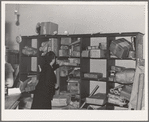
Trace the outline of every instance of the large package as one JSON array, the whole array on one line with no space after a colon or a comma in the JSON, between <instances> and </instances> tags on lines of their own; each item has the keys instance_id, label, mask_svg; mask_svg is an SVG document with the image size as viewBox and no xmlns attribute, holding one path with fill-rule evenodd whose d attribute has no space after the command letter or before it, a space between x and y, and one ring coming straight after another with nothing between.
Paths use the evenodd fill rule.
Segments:
<instances>
[{"instance_id":1,"label":"large package","mask_svg":"<svg viewBox=\"0 0 149 122\"><path fill-rule=\"evenodd\" d=\"M29 46L25 46L22 50L22 52L24 55L31 56L35 56L37 53L37 49Z\"/></svg>"},{"instance_id":2,"label":"large package","mask_svg":"<svg viewBox=\"0 0 149 122\"><path fill-rule=\"evenodd\" d=\"M58 33L58 24L51 22L41 22L40 27L40 33L41 35L48 34L52 34L50 35L55 34L53 33L57 31Z\"/></svg>"},{"instance_id":3,"label":"large package","mask_svg":"<svg viewBox=\"0 0 149 122\"><path fill-rule=\"evenodd\" d=\"M91 104L101 105L105 104L107 98L105 93L97 93L94 95L86 98L86 103Z\"/></svg>"},{"instance_id":4,"label":"large package","mask_svg":"<svg viewBox=\"0 0 149 122\"><path fill-rule=\"evenodd\" d=\"M69 82L67 88L67 89L70 93L79 94L80 94L80 88L78 87L80 87L79 83L75 82Z\"/></svg>"},{"instance_id":5,"label":"large package","mask_svg":"<svg viewBox=\"0 0 149 122\"><path fill-rule=\"evenodd\" d=\"M97 49L93 49L95 50L90 50L90 57L93 58L102 58L106 57L106 51L105 50Z\"/></svg>"},{"instance_id":6,"label":"large package","mask_svg":"<svg viewBox=\"0 0 149 122\"><path fill-rule=\"evenodd\" d=\"M135 69L131 68L128 68L120 72L117 72L115 75L115 81L117 82L124 83L128 84L126 83L133 83L134 76L135 72Z\"/></svg>"},{"instance_id":7,"label":"large package","mask_svg":"<svg viewBox=\"0 0 149 122\"><path fill-rule=\"evenodd\" d=\"M132 44L124 38L120 38L120 39L115 40L111 42L110 46L110 50L112 53L114 55L119 58L127 58L130 50L132 50Z\"/></svg>"},{"instance_id":8,"label":"large package","mask_svg":"<svg viewBox=\"0 0 149 122\"><path fill-rule=\"evenodd\" d=\"M103 77L103 73L89 72L91 73L84 73L84 78L97 79L99 79Z\"/></svg>"}]
</instances>

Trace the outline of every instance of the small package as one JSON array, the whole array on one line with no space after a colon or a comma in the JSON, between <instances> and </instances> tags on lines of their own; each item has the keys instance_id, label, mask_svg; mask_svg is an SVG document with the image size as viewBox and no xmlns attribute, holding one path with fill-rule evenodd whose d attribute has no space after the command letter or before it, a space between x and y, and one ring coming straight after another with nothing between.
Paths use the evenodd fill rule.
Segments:
<instances>
[{"instance_id":1,"label":"small package","mask_svg":"<svg viewBox=\"0 0 149 122\"><path fill-rule=\"evenodd\" d=\"M83 50L82 53L82 57L89 57L90 51L88 50Z\"/></svg>"},{"instance_id":2,"label":"small package","mask_svg":"<svg viewBox=\"0 0 149 122\"><path fill-rule=\"evenodd\" d=\"M93 50L90 50L90 57L95 58L102 58L106 57L105 50L97 49Z\"/></svg>"},{"instance_id":3,"label":"small package","mask_svg":"<svg viewBox=\"0 0 149 122\"><path fill-rule=\"evenodd\" d=\"M80 86L78 82L69 82L67 88L67 89L70 93L79 94L80 94L80 87L79 89Z\"/></svg>"},{"instance_id":4,"label":"small package","mask_svg":"<svg viewBox=\"0 0 149 122\"><path fill-rule=\"evenodd\" d=\"M80 45L76 45L72 46L73 50L74 51L80 51Z\"/></svg>"},{"instance_id":5,"label":"small package","mask_svg":"<svg viewBox=\"0 0 149 122\"><path fill-rule=\"evenodd\" d=\"M135 69L131 68L126 68L126 69L120 72L117 72L115 75L115 81L117 82L124 83L128 84L126 83L133 83L134 81Z\"/></svg>"},{"instance_id":6,"label":"small package","mask_svg":"<svg viewBox=\"0 0 149 122\"><path fill-rule=\"evenodd\" d=\"M69 50L67 49L63 50L59 50L59 56L69 56Z\"/></svg>"},{"instance_id":7,"label":"small package","mask_svg":"<svg viewBox=\"0 0 149 122\"><path fill-rule=\"evenodd\" d=\"M80 69L76 69L78 70L74 70L73 76L76 77L80 77Z\"/></svg>"},{"instance_id":8,"label":"small package","mask_svg":"<svg viewBox=\"0 0 149 122\"><path fill-rule=\"evenodd\" d=\"M70 63L73 63L80 64L80 59L78 58L70 58L68 59Z\"/></svg>"},{"instance_id":9,"label":"small package","mask_svg":"<svg viewBox=\"0 0 149 122\"><path fill-rule=\"evenodd\" d=\"M60 46L60 49L62 50L65 49L63 50L68 49L69 49L69 47L64 45Z\"/></svg>"},{"instance_id":10,"label":"small package","mask_svg":"<svg viewBox=\"0 0 149 122\"><path fill-rule=\"evenodd\" d=\"M89 73L84 73L84 78L97 79L99 79L103 77L103 73L98 73L93 72Z\"/></svg>"},{"instance_id":11,"label":"small package","mask_svg":"<svg viewBox=\"0 0 149 122\"><path fill-rule=\"evenodd\" d=\"M71 96L70 95L66 95L62 94L60 95L54 95L53 100L50 102L52 102L52 106L58 106L56 107L61 106L66 106L70 103L71 99Z\"/></svg>"},{"instance_id":12,"label":"small package","mask_svg":"<svg viewBox=\"0 0 149 122\"><path fill-rule=\"evenodd\" d=\"M72 56L76 57L80 57L80 52L78 51L72 51Z\"/></svg>"},{"instance_id":13,"label":"small package","mask_svg":"<svg viewBox=\"0 0 149 122\"><path fill-rule=\"evenodd\" d=\"M71 43L71 38L61 38L61 45L70 45Z\"/></svg>"}]
</instances>

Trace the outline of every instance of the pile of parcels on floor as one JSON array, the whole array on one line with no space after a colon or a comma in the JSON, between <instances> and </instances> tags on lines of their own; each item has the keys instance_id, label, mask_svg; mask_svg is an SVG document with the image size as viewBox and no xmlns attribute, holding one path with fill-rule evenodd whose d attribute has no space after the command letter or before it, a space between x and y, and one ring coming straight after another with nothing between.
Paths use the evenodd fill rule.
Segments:
<instances>
[{"instance_id":1,"label":"pile of parcels on floor","mask_svg":"<svg viewBox=\"0 0 149 122\"><path fill-rule=\"evenodd\" d=\"M79 85L80 79L76 78L69 78L68 80L67 91L61 91L60 94L58 94L54 95L52 102L52 109L77 109L79 108L80 92ZM26 96L26 95L22 95L24 96L21 102L20 103L20 109L30 109L31 107L32 102L33 98L33 93L30 97L30 93L32 93L33 90L35 90L35 87L38 82L37 77L36 75L31 75L33 76L29 76L32 78L29 78L23 82L21 80L20 83L20 89L23 94L25 93L26 94L29 92L31 92ZM75 76L81 73L74 73L75 71L79 72L79 70L76 70L72 72L71 75Z\"/></svg>"},{"instance_id":2,"label":"pile of parcels on floor","mask_svg":"<svg viewBox=\"0 0 149 122\"><path fill-rule=\"evenodd\" d=\"M133 80L134 80L135 70L134 68L128 68L117 66L111 66L109 81L118 82L116 83L120 83L122 84L115 87L116 88L111 88L109 93L108 94L108 102L111 103L116 104L122 106L127 105L129 102L131 95Z\"/></svg>"},{"instance_id":3,"label":"pile of parcels on floor","mask_svg":"<svg viewBox=\"0 0 149 122\"><path fill-rule=\"evenodd\" d=\"M52 109L60 109L58 110L63 109L78 109L79 107L79 95L74 95L69 92L62 92L58 95L54 95L54 97L52 101ZM19 108L20 109L30 109L32 104L33 99L33 95L29 96L28 94L25 98L25 95L20 103Z\"/></svg>"}]
</instances>

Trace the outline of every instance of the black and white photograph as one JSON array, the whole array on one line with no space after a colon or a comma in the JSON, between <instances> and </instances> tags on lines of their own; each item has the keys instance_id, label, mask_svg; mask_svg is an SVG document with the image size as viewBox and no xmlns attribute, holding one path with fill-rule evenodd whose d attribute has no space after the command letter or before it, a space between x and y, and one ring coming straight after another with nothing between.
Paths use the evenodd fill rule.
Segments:
<instances>
[{"instance_id":1,"label":"black and white photograph","mask_svg":"<svg viewBox=\"0 0 149 122\"><path fill-rule=\"evenodd\" d=\"M4 121L64 121L70 120L75 121L143 121L148 120L148 2L144 1L113 1L107 2L101 1L87 2L79 1L78 2L72 1L1 1L1 120Z\"/></svg>"}]
</instances>

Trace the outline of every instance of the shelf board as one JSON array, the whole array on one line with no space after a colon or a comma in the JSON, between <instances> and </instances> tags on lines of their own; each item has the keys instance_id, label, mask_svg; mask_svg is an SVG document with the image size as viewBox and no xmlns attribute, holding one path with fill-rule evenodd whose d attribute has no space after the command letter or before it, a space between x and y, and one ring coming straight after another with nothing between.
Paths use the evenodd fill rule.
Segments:
<instances>
[{"instance_id":1,"label":"shelf board","mask_svg":"<svg viewBox=\"0 0 149 122\"><path fill-rule=\"evenodd\" d=\"M103 82L107 82L107 78L94 79L92 78L82 78L82 80L90 80Z\"/></svg>"},{"instance_id":2,"label":"shelf board","mask_svg":"<svg viewBox=\"0 0 149 122\"><path fill-rule=\"evenodd\" d=\"M21 57L38 57L37 53L36 55L28 55L30 56L23 54L21 54Z\"/></svg>"},{"instance_id":3,"label":"shelf board","mask_svg":"<svg viewBox=\"0 0 149 122\"><path fill-rule=\"evenodd\" d=\"M57 59L69 58L80 58L80 57L68 56L60 56L56 58L59 58Z\"/></svg>"},{"instance_id":4,"label":"shelf board","mask_svg":"<svg viewBox=\"0 0 149 122\"><path fill-rule=\"evenodd\" d=\"M122 58L124 59L118 58L108 58L108 60L129 60L136 61L136 59L128 58Z\"/></svg>"},{"instance_id":5,"label":"shelf board","mask_svg":"<svg viewBox=\"0 0 149 122\"><path fill-rule=\"evenodd\" d=\"M108 58L100 58L96 57L98 58L94 57L81 57L84 59L101 59L106 60Z\"/></svg>"},{"instance_id":6,"label":"shelf board","mask_svg":"<svg viewBox=\"0 0 149 122\"><path fill-rule=\"evenodd\" d=\"M139 32L131 32L117 33L102 33L98 32L98 33L84 34L73 34L67 35L63 34L53 35L39 35L25 36L21 36L24 38L29 38L33 39L42 38L55 38L70 37L113 37L118 36L116 37L130 36L137 36L135 35L140 34L145 35Z\"/></svg>"}]
</instances>

